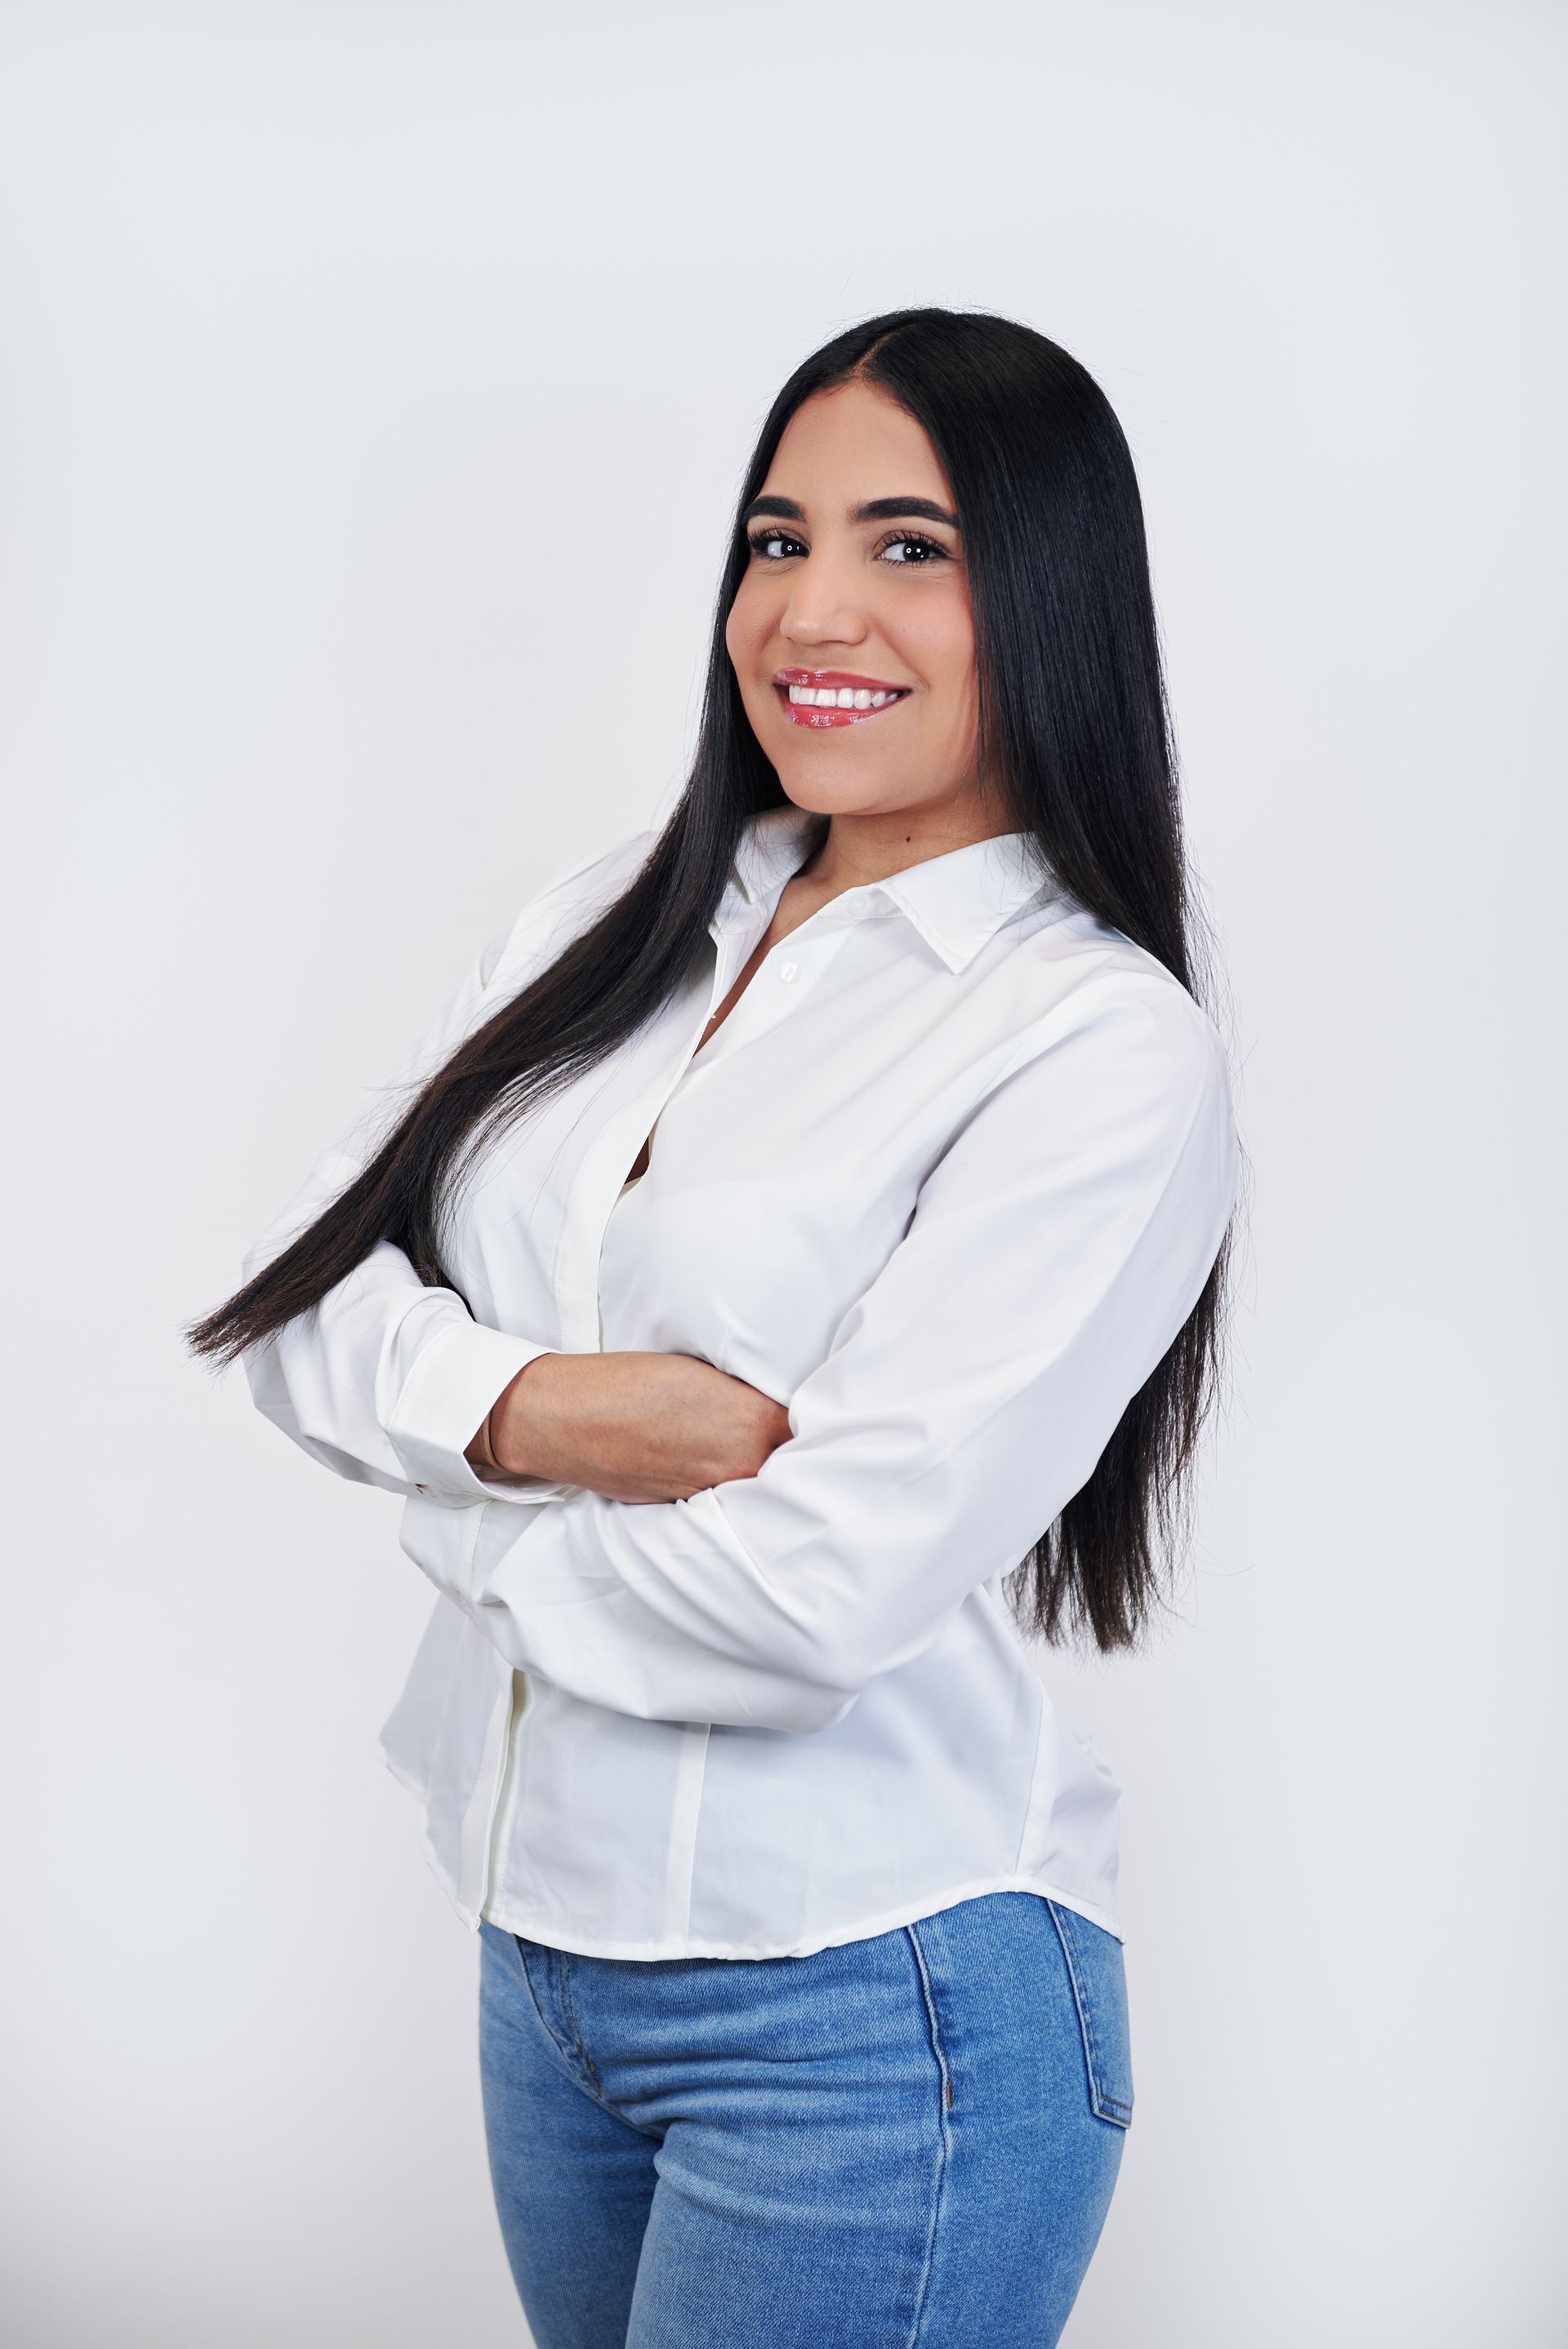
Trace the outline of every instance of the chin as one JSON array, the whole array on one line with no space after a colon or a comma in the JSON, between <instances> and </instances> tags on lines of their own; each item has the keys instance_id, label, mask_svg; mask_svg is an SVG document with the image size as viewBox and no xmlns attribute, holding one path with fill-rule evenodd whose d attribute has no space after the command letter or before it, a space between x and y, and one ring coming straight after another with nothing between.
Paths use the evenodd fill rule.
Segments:
<instances>
[{"instance_id":1,"label":"chin","mask_svg":"<svg viewBox=\"0 0 1568 2349\"><path fill-rule=\"evenodd\" d=\"M870 771L859 762L832 756L814 756L796 750L793 755L770 751L769 760L789 799L805 811L830 814L882 812L909 801L908 778L876 771Z\"/></svg>"}]
</instances>

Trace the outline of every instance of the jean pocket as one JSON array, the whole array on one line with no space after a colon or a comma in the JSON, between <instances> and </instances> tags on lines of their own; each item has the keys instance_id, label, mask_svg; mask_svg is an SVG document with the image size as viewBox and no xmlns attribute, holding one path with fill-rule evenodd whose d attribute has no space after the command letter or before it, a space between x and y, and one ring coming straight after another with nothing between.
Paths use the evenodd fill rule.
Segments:
<instances>
[{"instance_id":1,"label":"jean pocket","mask_svg":"<svg viewBox=\"0 0 1568 2349\"><path fill-rule=\"evenodd\" d=\"M1125 2129L1131 2122L1133 2101L1128 2008L1122 1945L1116 1936L1072 1909L1047 1899L1067 1965L1080 2028L1091 2109L1099 2118Z\"/></svg>"}]
</instances>

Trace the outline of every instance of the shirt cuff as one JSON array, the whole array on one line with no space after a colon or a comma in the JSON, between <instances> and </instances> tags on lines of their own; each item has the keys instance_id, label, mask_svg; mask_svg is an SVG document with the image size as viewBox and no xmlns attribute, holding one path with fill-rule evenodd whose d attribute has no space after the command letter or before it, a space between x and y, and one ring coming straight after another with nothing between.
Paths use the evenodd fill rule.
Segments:
<instances>
[{"instance_id":1,"label":"shirt cuff","mask_svg":"<svg viewBox=\"0 0 1568 2349\"><path fill-rule=\"evenodd\" d=\"M561 1488L539 1478L509 1479L503 1485L480 1477L463 1455L490 1408L521 1371L542 1354L559 1350L505 1333L464 1317L440 1331L421 1349L397 1396L387 1423L387 1434L407 1475L420 1492L466 1502L499 1497L548 1497Z\"/></svg>"}]
</instances>

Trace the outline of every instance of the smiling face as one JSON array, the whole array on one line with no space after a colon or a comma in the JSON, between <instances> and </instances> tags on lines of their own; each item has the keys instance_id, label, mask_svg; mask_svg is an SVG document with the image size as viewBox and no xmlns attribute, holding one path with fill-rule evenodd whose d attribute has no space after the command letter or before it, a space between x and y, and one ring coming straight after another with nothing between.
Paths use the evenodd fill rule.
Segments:
<instances>
[{"instance_id":1,"label":"smiling face","mask_svg":"<svg viewBox=\"0 0 1568 2349\"><path fill-rule=\"evenodd\" d=\"M836 814L878 814L914 809L967 820L980 795L976 768L977 686L970 597L951 492L923 429L878 387L853 381L805 400L787 427L760 492L744 518L751 554L727 621L726 641L748 719L788 797L802 807Z\"/></svg>"}]
</instances>

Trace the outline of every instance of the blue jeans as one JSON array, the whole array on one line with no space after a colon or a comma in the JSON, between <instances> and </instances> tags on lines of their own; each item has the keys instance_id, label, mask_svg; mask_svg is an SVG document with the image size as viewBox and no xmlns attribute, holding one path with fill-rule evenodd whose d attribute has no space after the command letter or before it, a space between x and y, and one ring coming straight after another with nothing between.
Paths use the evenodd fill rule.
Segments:
<instances>
[{"instance_id":1,"label":"blue jeans","mask_svg":"<svg viewBox=\"0 0 1568 2349\"><path fill-rule=\"evenodd\" d=\"M965 1900L910 1925L799 1958L635 1961L580 1956L482 1924L480 2060L490 2162L506 2251L538 2349L1047 2349L1057 2341L1102 2228L1116 2179L1132 2100L1121 1946L1113 1935L1039 1894L1006 1891Z\"/></svg>"}]
</instances>

